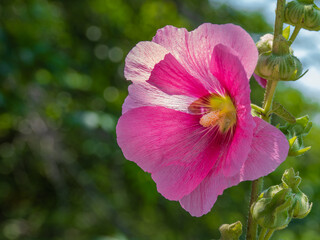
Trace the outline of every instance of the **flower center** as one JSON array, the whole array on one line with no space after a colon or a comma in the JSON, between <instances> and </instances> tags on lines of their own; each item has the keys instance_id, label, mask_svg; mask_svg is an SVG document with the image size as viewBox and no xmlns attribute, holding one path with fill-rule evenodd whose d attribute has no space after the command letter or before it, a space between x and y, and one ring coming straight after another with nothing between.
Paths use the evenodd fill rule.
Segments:
<instances>
[{"instance_id":1,"label":"flower center","mask_svg":"<svg viewBox=\"0 0 320 240\"><path fill-rule=\"evenodd\" d=\"M218 127L220 133L226 133L233 130L234 125L235 126L237 119L236 109L231 99L228 95L223 96L217 95L211 95L199 99L192 103L189 107L190 112L201 114L202 116L200 120L200 124L204 127Z\"/></svg>"}]
</instances>

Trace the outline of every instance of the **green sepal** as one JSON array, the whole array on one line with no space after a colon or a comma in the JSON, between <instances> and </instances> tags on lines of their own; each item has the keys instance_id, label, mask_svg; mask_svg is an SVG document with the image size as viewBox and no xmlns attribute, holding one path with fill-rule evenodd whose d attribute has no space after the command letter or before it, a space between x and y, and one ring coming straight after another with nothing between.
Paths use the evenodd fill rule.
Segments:
<instances>
[{"instance_id":1,"label":"green sepal","mask_svg":"<svg viewBox=\"0 0 320 240\"><path fill-rule=\"evenodd\" d=\"M281 118L286 121L293 124L296 123L296 118L283 106L280 103L274 102L272 108L271 112L274 113Z\"/></svg>"},{"instance_id":2,"label":"green sepal","mask_svg":"<svg viewBox=\"0 0 320 240\"><path fill-rule=\"evenodd\" d=\"M297 136L295 136L288 140L289 142L289 146L291 147L297 139Z\"/></svg>"},{"instance_id":3,"label":"green sepal","mask_svg":"<svg viewBox=\"0 0 320 240\"><path fill-rule=\"evenodd\" d=\"M285 39L288 40L290 35L290 25L284 29L282 34Z\"/></svg>"},{"instance_id":4,"label":"green sepal","mask_svg":"<svg viewBox=\"0 0 320 240\"><path fill-rule=\"evenodd\" d=\"M306 147L305 148L292 152L290 150L288 155L294 157L300 156L302 155L311 149L311 146Z\"/></svg>"},{"instance_id":5,"label":"green sepal","mask_svg":"<svg viewBox=\"0 0 320 240\"><path fill-rule=\"evenodd\" d=\"M288 123L284 126L282 126L279 128L286 136L288 140L290 145L289 154L291 156L300 156L312 148L310 146L305 148L303 141L303 137L307 136L310 131L312 127L312 122L309 121L309 117L308 116L304 116L296 119L296 123L292 124L293 123Z\"/></svg>"},{"instance_id":6,"label":"green sepal","mask_svg":"<svg viewBox=\"0 0 320 240\"><path fill-rule=\"evenodd\" d=\"M282 185L286 188L290 188L294 190L292 191L296 191L298 188L300 184L302 179L301 178L299 175L299 172L295 172L293 168L292 168L285 170L285 171L282 176L281 181L282 181Z\"/></svg>"},{"instance_id":7,"label":"green sepal","mask_svg":"<svg viewBox=\"0 0 320 240\"><path fill-rule=\"evenodd\" d=\"M298 80L304 76L309 70L308 68L306 71L299 76L296 80Z\"/></svg>"}]
</instances>

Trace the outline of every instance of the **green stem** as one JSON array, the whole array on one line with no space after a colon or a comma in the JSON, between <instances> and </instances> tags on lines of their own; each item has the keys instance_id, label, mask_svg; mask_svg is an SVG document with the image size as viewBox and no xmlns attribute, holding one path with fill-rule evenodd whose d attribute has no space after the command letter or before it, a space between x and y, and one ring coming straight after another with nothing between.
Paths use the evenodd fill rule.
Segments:
<instances>
[{"instance_id":1,"label":"green stem","mask_svg":"<svg viewBox=\"0 0 320 240\"><path fill-rule=\"evenodd\" d=\"M269 113L272 108L273 99L274 95L277 85L278 81L273 81L269 80L267 83L265 94L265 96L263 106L263 111L264 115L262 117L263 120L268 121L270 120L270 117L268 113Z\"/></svg>"},{"instance_id":2,"label":"green stem","mask_svg":"<svg viewBox=\"0 0 320 240\"><path fill-rule=\"evenodd\" d=\"M301 28L302 27L296 26L294 29L294 30L289 40L289 46L293 43L297 36Z\"/></svg>"},{"instance_id":3,"label":"green stem","mask_svg":"<svg viewBox=\"0 0 320 240\"><path fill-rule=\"evenodd\" d=\"M281 37L282 36L283 26L284 13L285 5L286 0L278 0L277 2L276 15L274 31L273 49L272 50L273 53L276 54L280 52L280 44L279 37Z\"/></svg>"},{"instance_id":4,"label":"green stem","mask_svg":"<svg viewBox=\"0 0 320 240\"><path fill-rule=\"evenodd\" d=\"M258 113L263 114L264 113L264 109L254 104L251 104L251 108L257 111Z\"/></svg>"},{"instance_id":5,"label":"green stem","mask_svg":"<svg viewBox=\"0 0 320 240\"><path fill-rule=\"evenodd\" d=\"M275 230L271 229L270 229L265 236L264 240L269 240L273 234Z\"/></svg>"},{"instance_id":6,"label":"green stem","mask_svg":"<svg viewBox=\"0 0 320 240\"><path fill-rule=\"evenodd\" d=\"M257 240L257 235L258 225L253 219L250 208L254 202L256 202L259 193L261 192L263 183L263 178L260 178L252 182L251 191L251 195L249 209L249 213L247 227L247 233L246 240ZM272 52L276 54L280 52L280 40L281 42L280 36L282 36L283 22L285 4L285 0L277 0L276 18L275 22L273 47ZM272 106L273 99L277 84L277 81L271 81L269 80L267 84L264 101L263 105L263 109L264 113L268 113ZM269 122L270 118L269 114L263 114L262 119Z\"/></svg>"},{"instance_id":7,"label":"green stem","mask_svg":"<svg viewBox=\"0 0 320 240\"><path fill-rule=\"evenodd\" d=\"M263 178L260 178L253 181L252 180L251 191L251 195L249 209L249 213L247 225L247 234L246 239L249 240L256 240L257 238L257 229L258 225L257 224L254 220L251 213L251 209L250 209L252 205L257 199L259 193L261 192L263 184Z\"/></svg>"},{"instance_id":8,"label":"green stem","mask_svg":"<svg viewBox=\"0 0 320 240\"><path fill-rule=\"evenodd\" d=\"M259 239L260 240L264 240L264 238L268 230L267 228L262 228L260 232Z\"/></svg>"}]
</instances>

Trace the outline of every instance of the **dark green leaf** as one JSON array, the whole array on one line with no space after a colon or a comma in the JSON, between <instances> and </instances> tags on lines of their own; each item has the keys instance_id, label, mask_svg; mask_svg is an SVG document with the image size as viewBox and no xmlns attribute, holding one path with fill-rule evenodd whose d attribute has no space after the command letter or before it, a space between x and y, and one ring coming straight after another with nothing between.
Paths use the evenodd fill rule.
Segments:
<instances>
[{"instance_id":1,"label":"dark green leaf","mask_svg":"<svg viewBox=\"0 0 320 240\"><path fill-rule=\"evenodd\" d=\"M284 120L288 122L293 124L296 123L296 118L287 110L279 103L275 102L273 104L272 113L274 113Z\"/></svg>"}]
</instances>

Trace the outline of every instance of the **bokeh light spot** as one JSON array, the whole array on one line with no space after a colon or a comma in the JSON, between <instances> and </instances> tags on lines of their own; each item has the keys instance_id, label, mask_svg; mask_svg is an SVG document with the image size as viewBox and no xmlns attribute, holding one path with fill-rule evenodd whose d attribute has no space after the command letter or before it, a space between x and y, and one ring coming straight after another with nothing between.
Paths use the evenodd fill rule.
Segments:
<instances>
[{"instance_id":1,"label":"bokeh light spot","mask_svg":"<svg viewBox=\"0 0 320 240\"><path fill-rule=\"evenodd\" d=\"M117 88L113 87L107 87L104 91L103 95L104 95L105 100L109 102L113 102L116 101L119 96L119 92Z\"/></svg>"},{"instance_id":2,"label":"bokeh light spot","mask_svg":"<svg viewBox=\"0 0 320 240\"><path fill-rule=\"evenodd\" d=\"M121 61L123 56L123 52L121 48L117 47L112 47L114 48L110 49L109 54L109 59L113 62L119 62Z\"/></svg>"},{"instance_id":3,"label":"bokeh light spot","mask_svg":"<svg viewBox=\"0 0 320 240\"><path fill-rule=\"evenodd\" d=\"M96 46L94 50L94 53L96 57L100 60L104 60L107 59L108 55L108 47L106 45L100 44Z\"/></svg>"},{"instance_id":4,"label":"bokeh light spot","mask_svg":"<svg viewBox=\"0 0 320 240\"><path fill-rule=\"evenodd\" d=\"M100 124L102 128L106 131L110 131L114 130L115 126L115 120L108 114L103 114L102 116L101 114L100 120Z\"/></svg>"},{"instance_id":5,"label":"bokeh light spot","mask_svg":"<svg viewBox=\"0 0 320 240\"><path fill-rule=\"evenodd\" d=\"M41 84L47 84L51 81L52 77L52 75L48 70L44 69L40 69L36 71L35 76L36 81Z\"/></svg>"},{"instance_id":6,"label":"bokeh light spot","mask_svg":"<svg viewBox=\"0 0 320 240\"><path fill-rule=\"evenodd\" d=\"M101 29L99 27L95 26L91 26L87 28L86 33L87 38L92 41L97 41L101 38L102 34Z\"/></svg>"},{"instance_id":7,"label":"bokeh light spot","mask_svg":"<svg viewBox=\"0 0 320 240\"><path fill-rule=\"evenodd\" d=\"M89 128L97 128L99 124L99 118L98 114L97 114L93 112L88 112L83 114L83 121L85 125Z\"/></svg>"}]
</instances>

